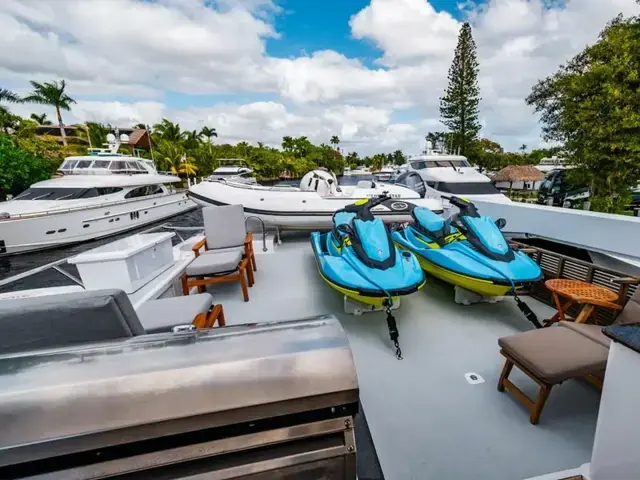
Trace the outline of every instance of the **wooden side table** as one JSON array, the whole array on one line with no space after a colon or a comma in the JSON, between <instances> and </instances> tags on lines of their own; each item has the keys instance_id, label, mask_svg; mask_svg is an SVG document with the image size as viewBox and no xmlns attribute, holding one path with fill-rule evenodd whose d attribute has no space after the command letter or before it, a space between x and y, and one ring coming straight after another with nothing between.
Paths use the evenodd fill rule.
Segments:
<instances>
[{"instance_id":1,"label":"wooden side table","mask_svg":"<svg viewBox=\"0 0 640 480\"><path fill-rule=\"evenodd\" d=\"M618 300L618 294L600 286L577 280L563 279L550 279L545 282L545 286L551 291L557 311L552 318L545 322L545 327L562 320L566 320L565 315L566 311L574 304L581 304L582 308L578 316L575 320L576 323L585 323L592 313L596 306L600 306L617 310L622 310L623 307L615 302ZM563 304L561 297L566 299Z\"/></svg>"}]
</instances>

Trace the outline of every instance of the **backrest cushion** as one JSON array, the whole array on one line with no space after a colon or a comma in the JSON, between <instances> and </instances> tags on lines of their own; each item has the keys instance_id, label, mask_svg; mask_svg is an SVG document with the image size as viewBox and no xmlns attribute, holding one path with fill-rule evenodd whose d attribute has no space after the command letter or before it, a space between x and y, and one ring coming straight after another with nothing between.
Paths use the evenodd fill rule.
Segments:
<instances>
[{"instance_id":1,"label":"backrest cushion","mask_svg":"<svg viewBox=\"0 0 640 480\"><path fill-rule=\"evenodd\" d=\"M245 225L244 209L242 205L228 205L217 207L205 207L202 211L204 223L206 240L209 249L217 249L241 246L243 245L247 233Z\"/></svg>"},{"instance_id":2,"label":"backrest cushion","mask_svg":"<svg viewBox=\"0 0 640 480\"><path fill-rule=\"evenodd\" d=\"M626 324L640 322L640 287L638 287L633 295L629 300L625 306L623 310L618 316L614 322L614 324L620 325L621 324Z\"/></svg>"},{"instance_id":3,"label":"backrest cushion","mask_svg":"<svg viewBox=\"0 0 640 480\"><path fill-rule=\"evenodd\" d=\"M0 354L102 341L144 334L145 332L126 294L120 290L96 290L74 293L8 300L0 300Z\"/></svg>"}]
</instances>

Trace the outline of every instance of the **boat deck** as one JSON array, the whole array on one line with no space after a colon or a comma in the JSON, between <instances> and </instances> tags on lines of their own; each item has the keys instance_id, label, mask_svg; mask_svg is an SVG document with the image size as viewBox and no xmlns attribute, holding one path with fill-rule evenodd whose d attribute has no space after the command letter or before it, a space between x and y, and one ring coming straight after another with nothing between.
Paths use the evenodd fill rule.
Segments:
<instances>
[{"instance_id":1,"label":"boat deck","mask_svg":"<svg viewBox=\"0 0 640 480\"><path fill-rule=\"evenodd\" d=\"M361 401L376 452L360 437L358 445L360 480L381 478L374 465L376 453L385 479L467 479L518 480L577 467L590 461L600 395L589 385L574 380L555 387L548 401L539 425L530 425L526 409L510 394L497 392L496 386L503 364L497 342L498 337L533 328L510 298L495 304L456 305L453 300L453 287L431 278L422 290L402 299L400 310L395 311L404 359L396 361L383 313L369 313L359 316L344 314L342 296L326 285L318 274L308 238L285 236L275 253L257 253L256 283L250 290L250 302L243 302L239 284L225 284L208 287L217 303L222 303L228 324L296 319L318 314L334 313L345 328L353 350L360 384ZM528 395L537 392L536 384L514 369L512 378ZM541 318L549 318L553 311L547 306L532 299L526 301ZM469 384L464 375L471 372L481 376L485 383Z\"/></svg>"}]
</instances>

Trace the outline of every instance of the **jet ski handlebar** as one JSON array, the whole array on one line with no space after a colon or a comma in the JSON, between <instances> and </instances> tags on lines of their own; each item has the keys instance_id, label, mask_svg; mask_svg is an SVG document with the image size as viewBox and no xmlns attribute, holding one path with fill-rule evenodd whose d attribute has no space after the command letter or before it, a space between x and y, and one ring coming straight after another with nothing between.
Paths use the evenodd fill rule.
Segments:
<instances>
[{"instance_id":1,"label":"jet ski handlebar","mask_svg":"<svg viewBox=\"0 0 640 480\"><path fill-rule=\"evenodd\" d=\"M461 209L467 208L470 205L474 205L469 201L456 196L446 196L442 195L441 198L448 200L450 203L457 207Z\"/></svg>"},{"instance_id":2,"label":"jet ski handlebar","mask_svg":"<svg viewBox=\"0 0 640 480\"><path fill-rule=\"evenodd\" d=\"M364 202L359 204L357 203L345 206L343 209L344 211L356 213L361 211L364 209L369 209L374 207L378 205L391 198L386 192L378 196L371 198Z\"/></svg>"}]
</instances>

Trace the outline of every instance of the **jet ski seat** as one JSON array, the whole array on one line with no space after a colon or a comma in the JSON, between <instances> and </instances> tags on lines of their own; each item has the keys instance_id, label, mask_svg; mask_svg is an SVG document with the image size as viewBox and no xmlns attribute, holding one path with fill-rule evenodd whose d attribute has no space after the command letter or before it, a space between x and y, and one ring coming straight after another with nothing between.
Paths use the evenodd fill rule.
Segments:
<instances>
[{"instance_id":1,"label":"jet ski seat","mask_svg":"<svg viewBox=\"0 0 640 480\"><path fill-rule=\"evenodd\" d=\"M449 219L446 220L425 207L415 207L411 213L415 223L414 228L424 235L440 244L446 237L452 233L451 223Z\"/></svg>"}]
</instances>

